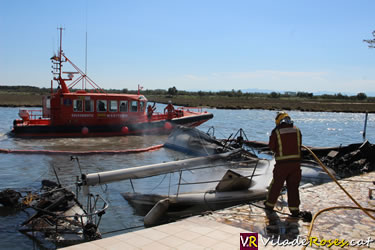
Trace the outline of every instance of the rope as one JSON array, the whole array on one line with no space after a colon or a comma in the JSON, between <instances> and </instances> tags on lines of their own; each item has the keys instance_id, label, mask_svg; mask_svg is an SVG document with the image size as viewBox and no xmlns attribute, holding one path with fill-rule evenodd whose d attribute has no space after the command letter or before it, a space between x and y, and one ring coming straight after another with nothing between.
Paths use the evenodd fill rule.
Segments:
<instances>
[{"instance_id":1,"label":"rope","mask_svg":"<svg viewBox=\"0 0 375 250\"><path fill-rule=\"evenodd\" d=\"M69 151L47 150L32 150L4 149L0 149L0 153L25 154L37 154L58 155L83 155L104 154L125 154L138 153L150 151L158 150L164 146L163 144L159 144L159 145L152 146L144 148L135 149L119 150L105 150L83 151Z\"/></svg>"}]
</instances>

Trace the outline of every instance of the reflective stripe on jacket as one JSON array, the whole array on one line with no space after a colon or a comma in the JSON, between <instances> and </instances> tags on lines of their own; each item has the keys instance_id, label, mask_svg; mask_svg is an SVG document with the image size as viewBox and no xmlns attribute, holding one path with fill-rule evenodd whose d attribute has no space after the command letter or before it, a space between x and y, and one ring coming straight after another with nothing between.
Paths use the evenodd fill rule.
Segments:
<instances>
[{"instance_id":1,"label":"reflective stripe on jacket","mask_svg":"<svg viewBox=\"0 0 375 250\"><path fill-rule=\"evenodd\" d=\"M273 130L271 135L269 144L272 151L275 152L275 157L276 161L293 160L300 160L301 156L301 151L300 153L301 145L301 134L299 129L296 127L289 126L291 127L283 127L277 128Z\"/></svg>"}]
</instances>

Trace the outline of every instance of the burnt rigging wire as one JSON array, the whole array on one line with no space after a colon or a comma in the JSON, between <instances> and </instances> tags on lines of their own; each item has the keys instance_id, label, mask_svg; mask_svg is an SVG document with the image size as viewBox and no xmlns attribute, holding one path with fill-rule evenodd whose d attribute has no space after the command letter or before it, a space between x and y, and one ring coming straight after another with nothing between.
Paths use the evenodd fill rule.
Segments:
<instances>
[{"instance_id":1,"label":"burnt rigging wire","mask_svg":"<svg viewBox=\"0 0 375 250\"><path fill-rule=\"evenodd\" d=\"M209 155L209 154L204 144L204 140L201 138L199 133L197 131L197 134L201 143L201 145L202 145L204 150L207 155Z\"/></svg>"},{"instance_id":2,"label":"burnt rigging wire","mask_svg":"<svg viewBox=\"0 0 375 250\"><path fill-rule=\"evenodd\" d=\"M154 190L160 186L163 182L168 174L169 173L165 174L164 175L161 181L152 189L151 190L150 192L154 191Z\"/></svg>"},{"instance_id":3,"label":"burnt rigging wire","mask_svg":"<svg viewBox=\"0 0 375 250\"><path fill-rule=\"evenodd\" d=\"M100 187L103 193L106 193L108 190L108 186L106 183L104 184L101 184ZM103 191L103 185L105 186L105 188Z\"/></svg>"}]
</instances>

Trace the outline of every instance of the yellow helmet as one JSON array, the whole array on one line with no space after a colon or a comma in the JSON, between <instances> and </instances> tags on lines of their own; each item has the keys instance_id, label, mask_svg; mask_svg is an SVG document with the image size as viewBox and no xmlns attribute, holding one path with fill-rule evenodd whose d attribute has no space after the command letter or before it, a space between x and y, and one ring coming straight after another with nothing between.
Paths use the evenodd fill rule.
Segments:
<instances>
[{"instance_id":1,"label":"yellow helmet","mask_svg":"<svg viewBox=\"0 0 375 250\"><path fill-rule=\"evenodd\" d=\"M279 112L278 112L275 119L276 126L279 126L281 121L286 118L289 118L290 120L290 116L288 115L289 114L283 111Z\"/></svg>"}]
</instances>

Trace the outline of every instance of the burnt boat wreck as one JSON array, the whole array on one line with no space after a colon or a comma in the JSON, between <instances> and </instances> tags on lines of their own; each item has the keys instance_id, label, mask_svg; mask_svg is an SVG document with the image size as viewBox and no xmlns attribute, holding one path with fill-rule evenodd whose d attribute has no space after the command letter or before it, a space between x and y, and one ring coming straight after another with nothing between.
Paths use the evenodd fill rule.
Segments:
<instances>
[{"instance_id":1,"label":"burnt boat wreck","mask_svg":"<svg viewBox=\"0 0 375 250\"><path fill-rule=\"evenodd\" d=\"M86 207L85 207L77 200L77 196L71 191L52 181L47 180L43 180L40 190L36 191L19 191L7 189L0 192L0 203L3 207L16 214L23 212L30 216L17 227L19 231L42 245L46 244L46 241L54 244L57 246L65 246L91 240L100 239L101 235L98 228L101 220L101 218L108 206L106 202L98 195L89 194Z\"/></svg>"},{"instance_id":2,"label":"burnt boat wreck","mask_svg":"<svg viewBox=\"0 0 375 250\"><path fill-rule=\"evenodd\" d=\"M81 185L90 186L125 180L130 180L134 192L125 192L121 194L135 209L135 214L144 215L144 226L153 226L170 220L236 205L265 199L267 192L267 188L272 178L272 171L275 163L266 144L261 142L249 141L242 129L234 136L224 140L218 140L214 136L192 128L179 127L173 130L164 146L164 147L198 157L162 163L83 175ZM329 172L338 178L374 169L374 146L368 142L332 148L310 148L330 167ZM302 171L302 178L301 185L310 184L318 184L331 181L327 173L304 151L301 167ZM167 175L169 176L168 193L145 193L136 191L133 184L136 179L152 177L165 174L163 180L168 180ZM353 171L353 165L361 163L361 169L357 168ZM269 154L264 158L258 156L260 154ZM177 189L173 194L171 190L173 187ZM352 172L347 171L352 168Z\"/></svg>"}]
</instances>

